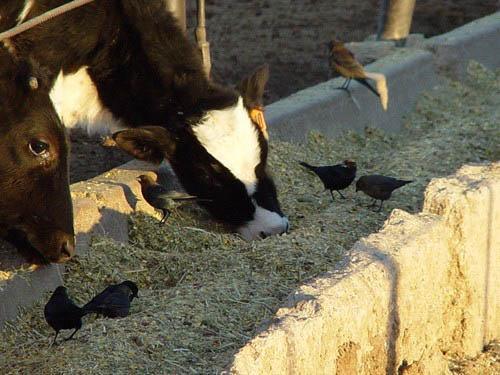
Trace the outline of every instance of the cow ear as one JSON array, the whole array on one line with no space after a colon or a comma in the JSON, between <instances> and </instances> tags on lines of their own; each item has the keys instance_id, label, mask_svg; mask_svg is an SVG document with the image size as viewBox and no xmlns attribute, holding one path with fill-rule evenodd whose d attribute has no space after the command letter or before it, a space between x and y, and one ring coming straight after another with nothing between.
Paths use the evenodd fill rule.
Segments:
<instances>
[{"instance_id":1,"label":"cow ear","mask_svg":"<svg viewBox=\"0 0 500 375\"><path fill-rule=\"evenodd\" d=\"M175 139L165 128L156 126L147 126L136 128L123 130L113 134L113 139L119 147L137 159L159 164L166 156L168 158L174 154L176 146Z\"/></svg>"},{"instance_id":2,"label":"cow ear","mask_svg":"<svg viewBox=\"0 0 500 375\"><path fill-rule=\"evenodd\" d=\"M266 84L268 80L269 76L269 64L264 64L258 68L249 76L243 79L238 86L238 90L242 96L244 101L245 106L249 109L259 108L263 108L263 96Z\"/></svg>"}]
</instances>

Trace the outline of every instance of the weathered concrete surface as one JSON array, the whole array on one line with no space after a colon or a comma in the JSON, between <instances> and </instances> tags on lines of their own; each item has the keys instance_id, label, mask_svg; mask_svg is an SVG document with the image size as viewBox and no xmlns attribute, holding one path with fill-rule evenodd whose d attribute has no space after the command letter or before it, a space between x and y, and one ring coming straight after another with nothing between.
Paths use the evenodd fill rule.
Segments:
<instances>
[{"instance_id":1,"label":"weathered concrete surface","mask_svg":"<svg viewBox=\"0 0 500 375\"><path fill-rule=\"evenodd\" d=\"M427 190L424 214L412 215L400 210L394 210L382 230L356 243L344 263L335 270L301 287L289 299L287 305L278 311L273 325L251 341L237 353L230 367L231 373L242 374L443 374L449 371L441 353L449 352L473 355L480 351L486 342L499 337L499 310L500 234L492 228L500 228L500 162L490 166L464 167L453 177L433 181Z\"/></svg>"},{"instance_id":2,"label":"weathered concrete surface","mask_svg":"<svg viewBox=\"0 0 500 375\"><path fill-rule=\"evenodd\" d=\"M77 240L80 246L78 251L84 251L89 237L96 234L108 236L118 241L124 242L128 241L128 216L135 211L154 213L153 209L143 201L140 191L140 186L136 179L137 175L153 170L154 166L134 160L95 178L71 185L71 192L74 204L75 216L75 231L77 235Z\"/></svg>"},{"instance_id":3,"label":"weathered concrete surface","mask_svg":"<svg viewBox=\"0 0 500 375\"><path fill-rule=\"evenodd\" d=\"M467 66L470 60L475 60L490 69L496 68L500 66L500 11L489 16L479 19L447 33L431 38L426 42L427 48L433 52L435 56L434 60L439 69L441 69L456 77L464 75Z\"/></svg>"},{"instance_id":4,"label":"weathered concrete surface","mask_svg":"<svg viewBox=\"0 0 500 375\"><path fill-rule=\"evenodd\" d=\"M477 353L485 344L500 337L500 163L496 163L489 168L482 166L466 166L460 169L454 177L445 179L437 179L431 182L426 191L426 197L423 212L442 215L446 221L447 226L452 232L452 246L454 250L454 261L462 277L458 286L463 291L459 298L465 305L461 317L460 344L465 354L470 355Z\"/></svg>"},{"instance_id":5,"label":"weathered concrete surface","mask_svg":"<svg viewBox=\"0 0 500 375\"><path fill-rule=\"evenodd\" d=\"M62 266L53 264L44 266L37 266L26 264L18 255L16 250L10 245L2 241L0 247L0 328L5 320L16 318L19 306L31 305L39 299L46 290L50 290L62 284ZM22 268L20 276L15 274Z\"/></svg>"}]
</instances>

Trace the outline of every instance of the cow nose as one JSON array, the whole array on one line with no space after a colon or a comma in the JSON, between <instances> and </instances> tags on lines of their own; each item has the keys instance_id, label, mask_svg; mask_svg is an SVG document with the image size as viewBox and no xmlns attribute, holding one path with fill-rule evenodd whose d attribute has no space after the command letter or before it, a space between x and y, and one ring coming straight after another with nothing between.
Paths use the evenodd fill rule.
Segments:
<instances>
[{"instance_id":1,"label":"cow nose","mask_svg":"<svg viewBox=\"0 0 500 375\"><path fill-rule=\"evenodd\" d=\"M59 262L64 262L68 260L73 257L75 253L75 249L74 240L72 239L64 239L61 245Z\"/></svg>"}]
</instances>

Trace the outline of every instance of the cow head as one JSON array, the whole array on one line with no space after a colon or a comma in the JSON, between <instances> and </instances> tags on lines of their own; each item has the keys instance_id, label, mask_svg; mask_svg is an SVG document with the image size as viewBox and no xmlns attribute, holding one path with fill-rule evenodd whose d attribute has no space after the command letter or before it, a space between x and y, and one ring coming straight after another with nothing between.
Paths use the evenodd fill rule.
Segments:
<instances>
[{"instance_id":1,"label":"cow head","mask_svg":"<svg viewBox=\"0 0 500 375\"><path fill-rule=\"evenodd\" d=\"M124 130L114 134L114 138L119 147L139 159L159 163L164 157L168 159L182 184L189 193L207 199L200 203L217 219L234 226L241 235L247 239L256 239L288 231L289 223L281 211L274 182L266 170L268 151L268 137L262 113L262 98L269 71L267 66L263 66L242 81L229 104L221 108L204 110L202 115L182 126L173 126L168 128L152 126Z\"/></svg>"},{"instance_id":2,"label":"cow head","mask_svg":"<svg viewBox=\"0 0 500 375\"><path fill-rule=\"evenodd\" d=\"M68 146L64 129L60 123L48 95L48 88L39 69L34 64L15 59L8 51L0 49L0 235L5 235L11 231L21 232L32 247L38 251L45 259L54 262L64 262L74 254L74 236L72 206L69 189L68 170Z\"/></svg>"}]
</instances>

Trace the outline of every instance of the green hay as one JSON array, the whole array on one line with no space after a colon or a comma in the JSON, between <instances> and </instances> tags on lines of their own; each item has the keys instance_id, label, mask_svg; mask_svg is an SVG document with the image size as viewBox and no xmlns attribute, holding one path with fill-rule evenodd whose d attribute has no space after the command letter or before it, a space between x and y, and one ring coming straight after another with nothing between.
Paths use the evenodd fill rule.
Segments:
<instances>
[{"instance_id":1,"label":"green hay","mask_svg":"<svg viewBox=\"0 0 500 375\"><path fill-rule=\"evenodd\" d=\"M271 322L274 314L287 296L301 283L330 269L358 239L378 230L393 207L417 213L422 205L424 189L431 178L448 175L465 163L499 159L500 72L492 73L473 63L466 82L449 82L422 96L413 114L409 116L403 131L393 136L370 128L362 135L349 132L330 141L318 133L311 134L305 146L273 141L270 154L270 165L279 188L283 211L289 215L292 226L291 234L248 243L208 221L206 214L196 207L184 207L175 212L165 226L158 226L158 218L141 215L131 217L129 244L119 244L107 238L95 238L89 252L69 264L64 277L70 294L80 305L108 284L126 279L136 280L140 287L140 299L134 300L130 317L118 320L85 318L85 324L74 340L53 348L48 348L52 332L43 319L43 304L38 304L24 312L4 330L0 344L0 373L86 374L91 373L218 373L229 363L233 354L259 331ZM416 181L395 192L380 214L367 208L370 199L350 188L346 191L347 199L332 202L329 193L323 191L320 181L297 164L298 159L320 164L335 163L347 158L357 160L359 175L376 172Z\"/></svg>"}]
</instances>

